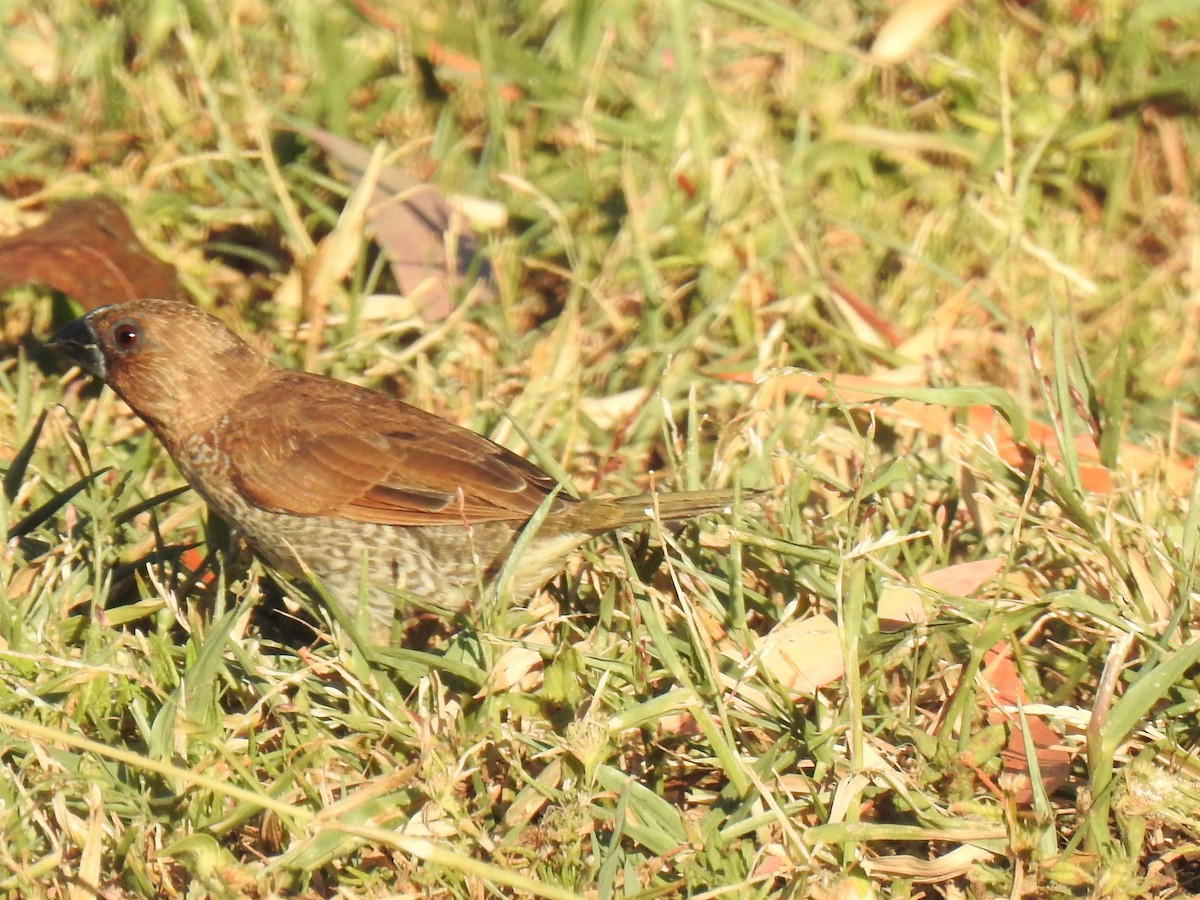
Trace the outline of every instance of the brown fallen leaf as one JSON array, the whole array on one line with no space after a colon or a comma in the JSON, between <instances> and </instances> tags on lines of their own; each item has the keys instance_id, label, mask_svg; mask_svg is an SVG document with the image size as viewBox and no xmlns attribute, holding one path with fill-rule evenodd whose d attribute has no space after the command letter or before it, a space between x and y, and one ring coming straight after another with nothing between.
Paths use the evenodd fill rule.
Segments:
<instances>
[{"instance_id":1,"label":"brown fallen leaf","mask_svg":"<svg viewBox=\"0 0 1200 900\"><path fill-rule=\"evenodd\" d=\"M395 165L381 167L366 213L367 229L386 257L398 285L405 295L418 294L422 316L429 321L443 320L454 308L450 288L475 271L481 280L490 280L490 271L485 261L479 258L479 240L437 188L414 177ZM299 128L299 132L315 142L343 169L351 186L356 186L365 174L372 155L370 151L356 143L319 129Z\"/></svg>"},{"instance_id":2,"label":"brown fallen leaf","mask_svg":"<svg viewBox=\"0 0 1200 900\"><path fill-rule=\"evenodd\" d=\"M985 663L981 675L991 687L991 692L983 695L988 708L987 719L990 724L1008 723L1010 739L1002 753L1003 771L1009 776L1015 802L1024 805L1033 801L1033 792L1030 781L1030 761L1027 754L1024 727L1028 728L1030 742L1034 748L1041 781L1047 794L1051 794L1066 782L1070 774L1073 754L1064 747L1058 735L1039 716L1027 715L1023 719L1012 709L1020 704L1028 705L1030 701L1011 657L1011 649L1002 641L986 652Z\"/></svg>"},{"instance_id":3,"label":"brown fallen leaf","mask_svg":"<svg viewBox=\"0 0 1200 900\"><path fill-rule=\"evenodd\" d=\"M98 196L63 201L41 225L0 240L0 294L18 285L34 282L59 290L90 310L107 304L148 297L170 299L180 299L178 279L175 267L153 255L139 241L121 206L112 197Z\"/></svg>"}]
</instances>

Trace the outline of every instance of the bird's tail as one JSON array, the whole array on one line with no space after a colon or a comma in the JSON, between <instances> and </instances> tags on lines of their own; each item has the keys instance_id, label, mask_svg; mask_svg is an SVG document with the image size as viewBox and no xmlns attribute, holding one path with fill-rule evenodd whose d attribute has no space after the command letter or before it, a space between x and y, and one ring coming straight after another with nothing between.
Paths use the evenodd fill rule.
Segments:
<instances>
[{"instance_id":1,"label":"bird's tail","mask_svg":"<svg viewBox=\"0 0 1200 900\"><path fill-rule=\"evenodd\" d=\"M571 519L579 523L581 531L597 534L627 525L654 520L665 522L686 519L714 512L730 513L739 496L728 490L707 490L703 491L671 492L614 498L584 500L574 511ZM745 490L740 493L740 500L754 500L765 491Z\"/></svg>"}]
</instances>

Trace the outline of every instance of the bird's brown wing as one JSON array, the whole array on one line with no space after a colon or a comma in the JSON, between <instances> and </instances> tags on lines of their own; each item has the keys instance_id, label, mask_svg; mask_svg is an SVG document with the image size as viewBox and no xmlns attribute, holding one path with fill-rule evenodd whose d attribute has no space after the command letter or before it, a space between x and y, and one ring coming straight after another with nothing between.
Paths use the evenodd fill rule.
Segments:
<instances>
[{"instance_id":1,"label":"bird's brown wing","mask_svg":"<svg viewBox=\"0 0 1200 900\"><path fill-rule=\"evenodd\" d=\"M231 479L247 500L265 509L303 516L318 516L394 525L421 525L522 520L528 518L555 487L555 481L531 463L483 437L416 408L358 386L304 373L281 372L278 378L230 416L221 433L221 447L229 459Z\"/></svg>"}]
</instances>

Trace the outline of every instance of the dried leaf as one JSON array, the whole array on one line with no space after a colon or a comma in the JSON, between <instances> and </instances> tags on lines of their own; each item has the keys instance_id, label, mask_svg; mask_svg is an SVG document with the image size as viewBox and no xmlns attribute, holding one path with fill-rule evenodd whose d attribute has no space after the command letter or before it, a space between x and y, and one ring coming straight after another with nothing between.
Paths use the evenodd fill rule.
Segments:
<instances>
[{"instance_id":1,"label":"dried leaf","mask_svg":"<svg viewBox=\"0 0 1200 900\"><path fill-rule=\"evenodd\" d=\"M478 239L441 193L434 187L415 178L395 165L381 166L367 211L368 231L385 255L398 285L406 295L418 294L422 315L431 322L443 319L454 309L450 289L473 271L482 280L490 279L490 271L479 255ZM361 145L319 129L300 128L300 132L315 142L345 170L348 180L357 185L367 171L372 154Z\"/></svg>"},{"instance_id":2,"label":"dried leaf","mask_svg":"<svg viewBox=\"0 0 1200 900\"><path fill-rule=\"evenodd\" d=\"M655 724L657 733L661 735L670 735L674 737L681 737L694 736L700 734L700 730L694 715L691 711L681 711L667 714L659 718Z\"/></svg>"},{"instance_id":3,"label":"dried leaf","mask_svg":"<svg viewBox=\"0 0 1200 900\"><path fill-rule=\"evenodd\" d=\"M888 585L881 593L877 606L877 613L880 630L884 632L893 632L914 624L922 624L928 622L929 616L920 593L916 588L906 585Z\"/></svg>"},{"instance_id":4,"label":"dried leaf","mask_svg":"<svg viewBox=\"0 0 1200 900\"><path fill-rule=\"evenodd\" d=\"M919 46L962 0L906 0L889 18L880 29L870 52L874 61L887 65L901 62L917 50Z\"/></svg>"},{"instance_id":5,"label":"dried leaf","mask_svg":"<svg viewBox=\"0 0 1200 900\"><path fill-rule=\"evenodd\" d=\"M497 661L491 671L488 681L477 694L477 698L508 690L522 682L536 667L540 667L542 660L541 654L534 650L514 646L505 651Z\"/></svg>"},{"instance_id":6,"label":"dried leaf","mask_svg":"<svg viewBox=\"0 0 1200 900\"><path fill-rule=\"evenodd\" d=\"M959 597L969 597L998 573L1004 567L1004 559L990 558L950 566L921 575L921 581L924 586Z\"/></svg>"},{"instance_id":7,"label":"dried leaf","mask_svg":"<svg viewBox=\"0 0 1200 900\"><path fill-rule=\"evenodd\" d=\"M795 863L792 855L781 843L771 843L760 848L757 855L757 866L753 874L754 879L763 880L780 877L795 870Z\"/></svg>"},{"instance_id":8,"label":"dried leaf","mask_svg":"<svg viewBox=\"0 0 1200 900\"><path fill-rule=\"evenodd\" d=\"M14 601L25 597L32 588L36 578L40 572L42 566L38 565L28 565L17 569L15 573L11 575L4 595L6 600Z\"/></svg>"},{"instance_id":9,"label":"dried leaf","mask_svg":"<svg viewBox=\"0 0 1200 900\"><path fill-rule=\"evenodd\" d=\"M847 320L856 335L869 345L880 347L885 346L894 349L904 342L904 338L900 330L887 321L866 301L850 290L831 275L826 273L826 282L831 292L833 303Z\"/></svg>"},{"instance_id":10,"label":"dried leaf","mask_svg":"<svg viewBox=\"0 0 1200 900\"><path fill-rule=\"evenodd\" d=\"M191 547L180 553L179 564L192 573L198 572L205 561L205 554L195 547ZM207 586L212 584L215 580L215 573L210 569L200 577L201 583Z\"/></svg>"},{"instance_id":11,"label":"dried leaf","mask_svg":"<svg viewBox=\"0 0 1200 900\"><path fill-rule=\"evenodd\" d=\"M1003 568L1004 559L985 559L951 566L925 573L920 578L921 587L960 597L969 597L992 578ZM908 585L891 585L883 590L877 605L877 613L881 631L895 631L912 624L925 623L929 618L921 592L918 588Z\"/></svg>"},{"instance_id":12,"label":"dried leaf","mask_svg":"<svg viewBox=\"0 0 1200 900\"><path fill-rule=\"evenodd\" d=\"M837 637L838 627L829 617L819 614L770 631L759 643L764 648L760 658L761 666L796 696L809 696L822 687L842 677L845 670L841 642Z\"/></svg>"},{"instance_id":13,"label":"dried leaf","mask_svg":"<svg viewBox=\"0 0 1200 900\"><path fill-rule=\"evenodd\" d=\"M592 420L599 429L612 430L620 426L625 426L638 410L648 402L650 395L650 388L640 387L598 398L584 398L579 401L579 409Z\"/></svg>"},{"instance_id":14,"label":"dried leaf","mask_svg":"<svg viewBox=\"0 0 1200 900\"><path fill-rule=\"evenodd\" d=\"M534 821L539 811L544 808L560 787L563 775L563 766L560 756L549 760L546 766L519 792L506 812L501 824L508 831L522 826Z\"/></svg>"},{"instance_id":15,"label":"dried leaf","mask_svg":"<svg viewBox=\"0 0 1200 900\"><path fill-rule=\"evenodd\" d=\"M7 35L5 49L13 64L44 86L49 86L58 81L61 68L59 44L61 39L51 20L43 13L29 13L17 21L10 20L6 24Z\"/></svg>"},{"instance_id":16,"label":"dried leaf","mask_svg":"<svg viewBox=\"0 0 1200 900\"><path fill-rule=\"evenodd\" d=\"M87 309L145 297L178 299L180 294L175 267L155 257L140 243L120 205L109 197L95 196L64 201L43 224L0 241L0 294L17 285L33 282L47 285L73 298Z\"/></svg>"},{"instance_id":17,"label":"dried leaf","mask_svg":"<svg viewBox=\"0 0 1200 900\"><path fill-rule=\"evenodd\" d=\"M987 698L990 708L987 713L989 723L1008 723L1010 740L1002 753L1003 771L1018 782L1013 796L1017 803L1026 804L1032 802L1033 792L1028 783L1030 768L1022 723L1027 724L1030 741L1035 748L1038 768L1046 793L1051 794L1069 779L1071 764L1071 753L1061 747L1058 735L1040 718L1027 712L1023 720L1013 709L1019 704L1028 706L1029 701L1006 644L1000 643L986 653L982 675L992 689Z\"/></svg>"},{"instance_id":18,"label":"dried leaf","mask_svg":"<svg viewBox=\"0 0 1200 900\"><path fill-rule=\"evenodd\" d=\"M540 685L542 680L542 654L529 646L513 645L503 652L493 665L487 681L475 696L479 698L515 688L519 690L528 691L536 690ZM549 644L552 640L550 633L544 628L540 626L526 637L526 642L533 644Z\"/></svg>"}]
</instances>

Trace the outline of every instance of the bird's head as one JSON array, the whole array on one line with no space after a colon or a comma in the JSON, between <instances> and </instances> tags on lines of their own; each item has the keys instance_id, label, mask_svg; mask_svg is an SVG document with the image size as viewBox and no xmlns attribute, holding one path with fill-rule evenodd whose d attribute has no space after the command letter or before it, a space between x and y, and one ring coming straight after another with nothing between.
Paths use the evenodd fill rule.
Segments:
<instances>
[{"instance_id":1,"label":"bird's head","mask_svg":"<svg viewBox=\"0 0 1200 900\"><path fill-rule=\"evenodd\" d=\"M49 342L50 346L104 381L158 432L164 429L181 434L206 428L271 370L270 362L229 330L221 321L186 302L154 299L145 299L101 307L63 327Z\"/></svg>"}]
</instances>

